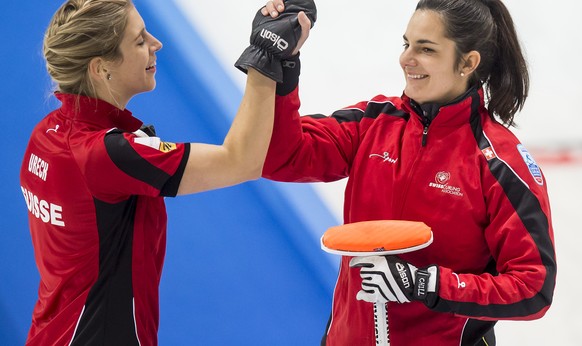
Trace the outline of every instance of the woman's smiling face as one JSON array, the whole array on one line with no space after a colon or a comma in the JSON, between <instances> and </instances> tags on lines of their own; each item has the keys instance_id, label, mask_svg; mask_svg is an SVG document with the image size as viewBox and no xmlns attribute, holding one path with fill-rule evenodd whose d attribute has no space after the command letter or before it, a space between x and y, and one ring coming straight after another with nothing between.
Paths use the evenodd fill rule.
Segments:
<instances>
[{"instance_id":1,"label":"woman's smiling face","mask_svg":"<svg viewBox=\"0 0 582 346\"><path fill-rule=\"evenodd\" d=\"M122 56L121 60L111 63L108 67L108 72L111 76L108 84L116 102L120 104L125 105L134 95L144 92L154 90L156 83L155 77L156 67L156 57L155 53L163 47L160 41L159 41L145 29L145 23L135 7L129 11L127 25L119 48Z\"/></svg>"},{"instance_id":2,"label":"woman's smiling face","mask_svg":"<svg viewBox=\"0 0 582 346\"><path fill-rule=\"evenodd\" d=\"M406 80L405 94L419 103L436 103L443 104L451 101L465 92L468 86L467 78L461 75L461 70L457 63L456 43L445 36L445 27L440 15L436 12L427 10L417 10L413 15L410 20L404 36L404 50L400 57L400 64Z\"/></svg>"}]
</instances>

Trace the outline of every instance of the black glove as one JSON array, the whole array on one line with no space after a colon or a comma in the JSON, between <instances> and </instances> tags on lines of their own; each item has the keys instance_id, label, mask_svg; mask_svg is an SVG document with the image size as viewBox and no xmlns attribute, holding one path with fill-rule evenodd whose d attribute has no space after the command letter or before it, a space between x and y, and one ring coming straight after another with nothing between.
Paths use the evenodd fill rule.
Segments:
<instances>
[{"instance_id":1,"label":"black glove","mask_svg":"<svg viewBox=\"0 0 582 346\"><path fill-rule=\"evenodd\" d=\"M276 90L276 94L280 96L284 96L289 94L297 87L299 80L301 66L300 59L300 53L297 54L281 61L283 74L283 81L277 84Z\"/></svg>"},{"instance_id":2,"label":"black glove","mask_svg":"<svg viewBox=\"0 0 582 346\"><path fill-rule=\"evenodd\" d=\"M362 300L373 303L379 302L384 303L389 301L402 303L406 303L415 300L423 301L427 306L431 307L435 305L438 297L438 278L439 272L438 267L434 265L419 269L407 262L395 256L368 256L366 257L354 257L350 262L350 267L361 267L360 274L362 278L362 290L359 291L356 297L358 300Z\"/></svg>"},{"instance_id":3,"label":"black glove","mask_svg":"<svg viewBox=\"0 0 582 346\"><path fill-rule=\"evenodd\" d=\"M304 11L310 20L312 27L316 20L316 7L313 0L287 0L285 3L285 10L276 18L262 15L261 10L257 12L252 24L252 30L250 38L250 44L241 55L235 64L237 68L246 73L249 67L254 68L266 76L280 83L283 82L283 70L281 64L281 60L291 58L293 51L296 47L301 34L301 28L297 16L300 11Z\"/></svg>"}]
</instances>

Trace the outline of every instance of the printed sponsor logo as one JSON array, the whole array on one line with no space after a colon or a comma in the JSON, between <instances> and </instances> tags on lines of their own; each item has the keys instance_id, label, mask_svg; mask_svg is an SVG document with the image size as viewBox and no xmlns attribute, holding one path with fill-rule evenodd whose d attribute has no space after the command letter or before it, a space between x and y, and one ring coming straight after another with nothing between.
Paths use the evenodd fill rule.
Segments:
<instances>
[{"instance_id":1,"label":"printed sponsor logo","mask_svg":"<svg viewBox=\"0 0 582 346\"><path fill-rule=\"evenodd\" d=\"M466 287L466 283L460 280L460 278L457 274L453 272L452 274L455 276L458 282L458 288L464 288Z\"/></svg>"},{"instance_id":2,"label":"printed sponsor logo","mask_svg":"<svg viewBox=\"0 0 582 346\"><path fill-rule=\"evenodd\" d=\"M58 130L60 125L57 124L54 128L50 128L45 131L45 133L53 132L57 133Z\"/></svg>"},{"instance_id":3,"label":"printed sponsor logo","mask_svg":"<svg viewBox=\"0 0 582 346\"><path fill-rule=\"evenodd\" d=\"M277 45L277 48L281 51L283 51L287 49L289 45L287 41L283 39L278 35L266 29L262 29L260 33L260 36L264 38L273 42L273 46Z\"/></svg>"},{"instance_id":4,"label":"printed sponsor logo","mask_svg":"<svg viewBox=\"0 0 582 346\"><path fill-rule=\"evenodd\" d=\"M138 137L134 138L134 143L147 146L152 148L155 149L159 150L161 143L161 141L159 137Z\"/></svg>"},{"instance_id":5,"label":"printed sponsor logo","mask_svg":"<svg viewBox=\"0 0 582 346\"><path fill-rule=\"evenodd\" d=\"M21 186L21 189L29 211L33 216L45 223L49 223L53 225L58 226L64 227L65 225L62 215L62 206L55 204L49 202L45 200L40 198L32 192Z\"/></svg>"},{"instance_id":6,"label":"printed sponsor logo","mask_svg":"<svg viewBox=\"0 0 582 346\"><path fill-rule=\"evenodd\" d=\"M403 283L404 288L408 288L410 287L410 283L408 275L407 275L405 266L401 263L396 262L396 268L401 279L402 285Z\"/></svg>"},{"instance_id":7,"label":"printed sponsor logo","mask_svg":"<svg viewBox=\"0 0 582 346\"><path fill-rule=\"evenodd\" d=\"M429 187L441 190L440 192L455 196L463 197L464 195L459 187L451 186L447 184L451 178L450 172L441 171L436 174L434 182L429 182Z\"/></svg>"},{"instance_id":8,"label":"printed sponsor logo","mask_svg":"<svg viewBox=\"0 0 582 346\"><path fill-rule=\"evenodd\" d=\"M427 281L427 277L425 276L419 276L416 283L416 287L415 287L417 291L416 294L417 297L422 297L426 296L427 292L426 293Z\"/></svg>"},{"instance_id":9,"label":"printed sponsor logo","mask_svg":"<svg viewBox=\"0 0 582 346\"><path fill-rule=\"evenodd\" d=\"M49 163L34 154L31 153L29 160L28 171L37 176L44 181L46 181L47 176L49 167Z\"/></svg>"},{"instance_id":10,"label":"printed sponsor logo","mask_svg":"<svg viewBox=\"0 0 582 346\"><path fill-rule=\"evenodd\" d=\"M159 150L166 153L176 149L177 147L175 143L165 142L161 142L159 148Z\"/></svg>"},{"instance_id":11,"label":"printed sponsor logo","mask_svg":"<svg viewBox=\"0 0 582 346\"><path fill-rule=\"evenodd\" d=\"M167 142L162 142L159 137L136 137L134 140L135 143L147 146L165 153L169 152L173 150L177 149L177 145L175 143Z\"/></svg>"},{"instance_id":12,"label":"printed sponsor logo","mask_svg":"<svg viewBox=\"0 0 582 346\"><path fill-rule=\"evenodd\" d=\"M398 158L394 158L390 156L389 152L385 152L382 154L370 154L368 158L377 157L383 160L383 162L388 162L394 164L398 161Z\"/></svg>"},{"instance_id":13,"label":"printed sponsor logo","mask_svg":"<svg viewBox=\"0 0 582 346\"><path fill-rule=\"evenodd\" d=\"M538 185L543 185L543 176L541 170L531 155L527 150L522 144L517 144L517 148L528 168L532 176Z\"/></svg>"}]
</instances>

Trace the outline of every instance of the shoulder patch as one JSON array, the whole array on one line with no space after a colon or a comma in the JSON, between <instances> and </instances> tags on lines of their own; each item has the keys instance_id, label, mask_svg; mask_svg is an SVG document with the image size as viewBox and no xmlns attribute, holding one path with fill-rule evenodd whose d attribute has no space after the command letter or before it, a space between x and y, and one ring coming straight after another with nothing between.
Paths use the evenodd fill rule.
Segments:
<instances>
[{"instance_id":1,"label":"shoulder patch","mask_svg":"<svg viewBox=\"0 0 582 346\"><path fill-rule=\"evenodd\" d=\"M541 170L537 164L534 159L524 146L522 144L518 144L517 147L518 150L525 162L528 168L534 179L538 185L543 185L543 177L541 171Z\"/></svg>"},{"instance_id":2,"label":"shoulder patch","mask_svg":"<svg viewBox=\"0 0 582 346\"><path fill-rule=\"evenodd\" d=\"M151 147L152 148L159 150L161 143L161 141L159 137L138 137L134 138L134 143Z\"/></svg>"},{"instance_id":3,"label":"shoulder patch","mask_svg":"<svg viewBox=\"0 0 582 346\"><path fill-rule=\"evenodd\" d=\"M494 151L491 147L492 146L488 146L488 147L482 150L482 152L485 157L487 161L489 161L497 157Z\"/></svg>"},{"instance_id":4,"label":"shoulder patch","mask_svg":"<svg viewBox=\"0 0 582 346\"><path fill-rule=\"evenodd\" d=\"M166 153L176 149L177 147L178 146L174 143L168 142L161 142L159 148L159 150Z\"/></svg>"},{"instance_id":5,"label":"shoulder patch","mask_svg":"<svg viewBox=\"0 0 582 346\"><path fill-rule=\"evenodd\" d=\"M137 137L133 139L135 143L147 146L165 153L169 152L176 149L177 145L175 143L167 142L162 142L159 137Z\"/></svg>"}]
</instances>

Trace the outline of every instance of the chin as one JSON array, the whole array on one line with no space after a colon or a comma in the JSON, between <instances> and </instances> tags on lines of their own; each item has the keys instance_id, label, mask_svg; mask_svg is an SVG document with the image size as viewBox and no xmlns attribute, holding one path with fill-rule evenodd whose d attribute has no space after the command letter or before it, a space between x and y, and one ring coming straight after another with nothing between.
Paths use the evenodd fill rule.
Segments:
<instances>
[{"instance_id":1,"label":"chin","mask_svg":"<svg viewBox=\"0 0 582 346\"><path fill-rule=\"evenodd\" d=\"M145 87L143 92L148 92L153 91L156 87L156 83L154 82L150 84L149 84L146 88Z\"/></svg>"},{"instance_id":2,"label":"chin","mask_svg":"<svg viewBox=\"0 0 582 346\"><path fill-rule=\"evenodd\" d=\"M407 89L406 89L404 93L410 98L420 104L424 103L425 101L425 99L423 98L421 93L416 92L412 92Z\"/></svg>"},{"instance_id":3,"label":"chin","mask_svg":"<svg viewBox=\"0 0 582 346\"><path fill-rule=\"evenodd\" d=\"M405 90L405 94L410 98L419 104L434 103L442 103L439 98L427 96L426 94L418 92L410 92L407 90Z\"/></svg>"}]
</instances>

